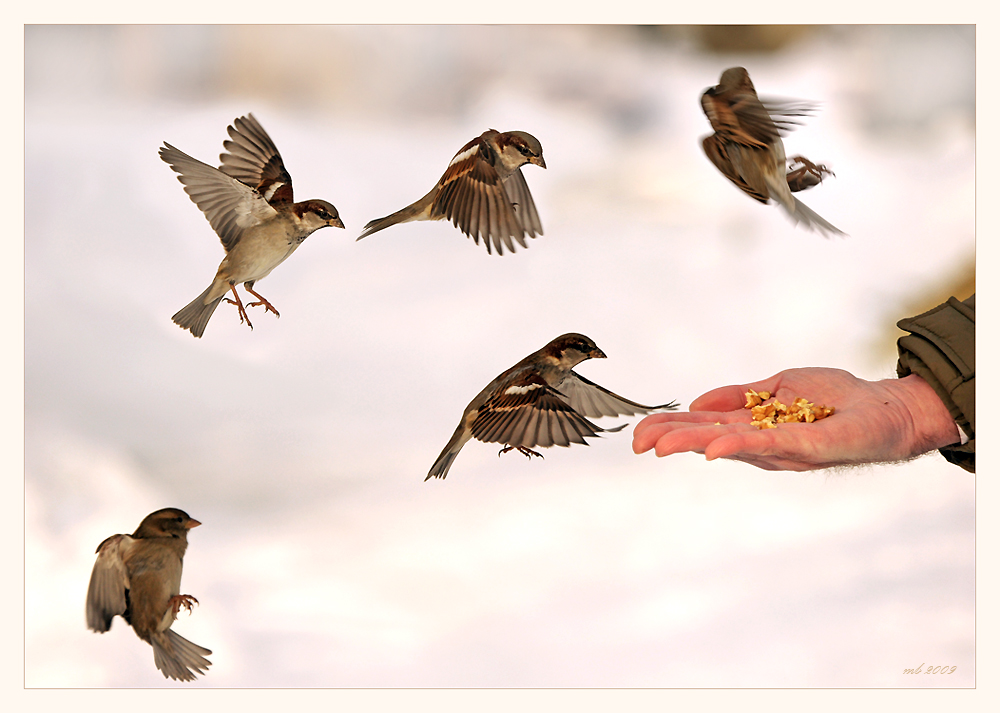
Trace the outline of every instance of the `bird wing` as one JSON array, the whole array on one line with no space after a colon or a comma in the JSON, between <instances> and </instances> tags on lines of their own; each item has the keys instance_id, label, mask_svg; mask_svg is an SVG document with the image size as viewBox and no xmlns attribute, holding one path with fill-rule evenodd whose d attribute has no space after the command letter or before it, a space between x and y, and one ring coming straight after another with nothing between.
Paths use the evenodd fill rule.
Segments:
<instances>
[{"instance_id":1,"label":"bird wing","mask_svg":"<svg viewBox=\"0 0 1000 713\"><path fill-rule=\"evenodd\" d=\"M166 142L159 152L160 157L178 173L178 179L192 200L204 213L215 231L219 236L227 252L235 245L245 230L277 215L277 211L253 188L219 170L189 156Z\"/></svg>"},{"instance_id":2,"label":"bird wing","mask_svg":"<svg viewBox=\"0 0 1000 713\"><path fill-rule=\"evenodd\" d=\"M717 133L704 137L703 142L703 148L710 161L734 184L753 198L763 203L767 203L769 198L768 193L751 187L736 170L727 153L727 143Z\"/></svg>"},{"instance_id":3,"label":"bird wing","mask_svg":"<svg viewBox=\"0 0 1000 713\"><path fill-rule=\"evenodd\" d=\"M558 392L564 396L569 406L575 411L589 418L597 418L609 416L645 414L657 410L670 410L678 408L676 402L653 406L646 406L621 397L572 371L558 385Z\"/></svg>"},{"instance_id":4,"label":"bird wing","mask_svg":"<svg viewBox=\"0 0 1000 713\"><path fill-rule=\"evenodd\" d=\"M779 134L786 135L802 123L799 119L813 114L819 106L814 102L792 99L760 98L759 101L777 127Z\"/></svg>"},{"instance_id":5,"label":"bird wing","mask_svg":"<svg viewBox=\"0 0 1000 713\"><path fill-rule=\"evenodd\" d=\"M522 171L519 167L502 183L509 200L514 207L514 211L523 229L532 237L543 234L542 225L529 189L523 175Z\"/></svg>"},{"instance_id":6,"label":"bird wing","mask_svg":"<svg viewBox=\"0 0 1000 713\"><path fill-rule=\"evenodd\" d=\"M456 154L439 182L439 189L430 208L431 219L446 218L477 243L481 235L488 252L492 253L491 245L502 256L504 244L513 253L515 248L511 238L516 239L525 248L524 230L519 222L513 206L503 187L503 183L491 162L491 150L481 137L471 141Z\"/></svg>"},{"instance_id":7,"label":"bird wing","mask_svg":"<svg viewBox=\"0 0 1000 713\"><path fill-rule=\"evenodd\" d=\"M778 139L766 149L753 148L734 142L725 142L724 147L728 159L734 171L747 186L744 190L753 197L766 196L783 204L789 201L791 197L785 177L783 143Z\"/></svg>"},{"instance_id":8,"label":"bird wing","mask_svg":"<svg viewBox=\"0 0 1000 713\"><path fill-rule=\"evenodd\" d=\"M586 444L585 437L594 436L604 430L590 422L574 410L542 377L535 373L529 373L510 381L489 398L481 408L471 427L472 435L479 440L488 443L492 442L515 446L531 447L568 446L572 443Z\"/></svg>"},{"instance_id":9,"label":"bird wing","mask_svg":"<svg viewBox=\"0 0 1000 713\"><path fill-rule=\"evenodd\" d=\"M228 152L220 155L221 171L245 184L255 188L271 204L293 202L292 180L274 143L252 114L237 118L227 130L231 139L224 141L224 147Z\"/></svg>"},{"instance_id":10,"label":"bird wing","mask_svg":"<svg viewBox=\"0 0 1000 713\"><path fill-rule=\"evenodd\" d=\"M130 587L129 577L123 559L125 554L135 541L128 535L118 534L105 539L97 549L97 558L92 573L88 589L86 604L86 613L88 628L101 633L109 631L114 615L124 615L127 607L126 594Z\"/></svg>"},{"instance_id":11,"label":"bird wing","mask_svg":"<svg viewBox=\"0 0 1000 713\"><path fill-rule=\"evenodd\" d=\"M743 93L727 93L723 95L717 95L707 92L702 95L703 109L713 128L723 139L756 148L765 148L779 137L777 126L755 94L747 92Z\"/></svg>"}]
</instances>

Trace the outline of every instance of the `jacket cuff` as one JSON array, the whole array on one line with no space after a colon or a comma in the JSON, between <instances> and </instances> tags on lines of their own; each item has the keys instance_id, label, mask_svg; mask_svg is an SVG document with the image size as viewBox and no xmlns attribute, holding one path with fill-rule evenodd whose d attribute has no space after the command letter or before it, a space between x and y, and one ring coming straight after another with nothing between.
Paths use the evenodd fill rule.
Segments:
<instances>
[{"instance_id":1,"label":"jacket cuff","mask_svg":"<svg viewBox=\"0 0 1000 713\"><path fill-rule=\"evenodd\" d=\"M968 442L954 444L941 449L945 459L975 473L975 295L963 302L952 297L945 303L918 316L901 320L896 326L911 333L900 338L897 343L899 354L897 373L899 377L914 373L924 379L936 392L961 430L968 436Z\"/></svg>"}]
</instances>

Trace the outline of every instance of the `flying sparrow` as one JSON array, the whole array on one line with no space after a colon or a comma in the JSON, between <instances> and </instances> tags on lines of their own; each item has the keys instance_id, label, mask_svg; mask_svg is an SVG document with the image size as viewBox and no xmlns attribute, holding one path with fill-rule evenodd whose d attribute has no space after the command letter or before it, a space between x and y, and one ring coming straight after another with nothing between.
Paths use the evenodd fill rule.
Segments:
<instances>
[{"instance_id":1,"label":"flying sparrow","mask_svg":"<svg viewBox=\"0 0 1000 713\"><path fill-rule=\"evenodd\" d=\"M165 508L146 516L132 535L117 534L106 539L97 548L97 559L91 577L87 596L86 613L88 628L103 634L109 630L115 615L121 615L140 638L153 646L155 666L167 677L183 681L195 680L195 672L203 674L212 663L203 657L213 652L183 638L170 628L182 606L190 610L195 597L179 594L183 555L187 547L187 534L190 529L201 524L179 509Z\"/></svg>"},{"instance_id":2,"label":"flying sparrow","mask_svg":"<svg viewBox=\"0 0 1000 713\"><path fill-rule=\"evenodd\" d=\"M703 109L715 132L703 139L704 151L713 164L730 180L750 196L763 203L773 199L781 204L794 221L826 233L843 233L793 196L792 192L806 189L820 182L824 174L833 173L823 165L817 165L800 156L793 157L790 162L800 166L789 171L780 132L788 131L796 124L795 117L804 115L808 105L800 103L761 103L747 72L743 67L734 67L723 72L719 84L706 90L701 99Z\"/></svg>"},{"instance_id":3,"label":"flying sparrow","mask_svg":"<svg viewBox=\"0 0 1000 713\"><path fill-rule=\"evenodd\" d=\"M521 166L530 163L546 168L541 145L535 137L523 131L498 132L491 129L466 144L452 159L447 169L435 187L420 200L386 217L368 222L358 240L395 224L419 220L449 220L477 243L481 234L488 253L492 253L491 244L502 256L504 244L511 252L515 252L512 236L522 247L527 247L524 237L525 233L532 237L543 234L541 223L528 187L521 171Z\"/></svg>"},{"instance_id":4,"label":"flying sparrow","mask_svg":"<svg viewBox=\"0 0 1000 713\"><path fill-rule=\"evenodd\" d=\"M597 437L600 432L617 432L628 424L605 430L587 419L605 416L645 414L657 410L676 409L676 403L653 406L645 406L623 398L575 373L572 368L588 358L607 358L591 339L581 334L563 334L501 374L482 390L466 408L453 436L431 468L425 481L432 477L445 478L454 460L466 442L474 437L483 442L504 444L501 454L515 449L527 456L542 456L531 447L569 446L572 442L588 445L584 437Z\"/></svg>"},{"instance_id":5,"label":"flying sparrow","mask_svg":"<svg viewBox=\"0 0 1000 713\"><path fill-rule=\"evenodd\" d=\"M173 321L199 338L222 298L238 307L241 322L253 327L234 286L239 283L258 300L246 306L261 306L279 316L278 311L253 289L255 282L265 277L291 254L314 231L329 226L344 228L334 205L322 200L310 200L294 203L291 179L273 142L251 113L235 120L228 130L231 139L223 142L227 152L220 155L221 165L218 169L198 161L165 142L158 155L175 170L188 195L204 213L227 251L213 282L202 294L172 317ZM234 299L225 297L231 291Z\"/></svg>"}]
</instances>

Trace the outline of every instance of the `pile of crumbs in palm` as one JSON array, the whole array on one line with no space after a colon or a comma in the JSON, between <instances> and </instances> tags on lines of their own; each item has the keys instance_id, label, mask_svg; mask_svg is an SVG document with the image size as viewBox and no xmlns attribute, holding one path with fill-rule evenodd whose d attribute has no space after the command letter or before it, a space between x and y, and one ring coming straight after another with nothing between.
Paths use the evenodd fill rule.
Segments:
<instances>
[{"instance_id":1,"label":"pile of crumbs in palm","mask_svg":"<svg viewBox=\"0 0 1000 713\"><path fill-rule=\"evenodd\" d=\"M778 423L801 422L810 423L824 418L834 413L835 408L818 405L812 403L803 398L796 398L790 407L776 400L767 404L762 403L771 397L771 393L767 391L757 392L750 388L745 395L747 400L744 408L750 409L752 414L752 425L760 429L775 428Z\"/></svg>"}]
</instances>

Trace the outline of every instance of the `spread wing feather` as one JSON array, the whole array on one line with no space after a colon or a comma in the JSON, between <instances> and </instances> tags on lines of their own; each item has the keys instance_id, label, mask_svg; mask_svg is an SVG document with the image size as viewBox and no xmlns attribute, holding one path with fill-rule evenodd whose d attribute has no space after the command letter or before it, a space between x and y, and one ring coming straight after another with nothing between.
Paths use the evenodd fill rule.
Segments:
<instances>
[{"instance_id":1,"label":"spread wing feather","mask_svg":"<svg viewBox=\"0 0 1000 713\"><path fill-rule=\"evenodd\" d=\"M558 385L558 389L572 409L589 418L598 418L608 416L628 416L645 414L658 410L670 410L678 408L675 402L654 406L647 406L621 397L570 370L566 378Z\"/></svg>"},{"instance_id":2,"label":"spread wing feather","mask_svg":"<svg viewBox=\"0 0 1000 713\"><path fill-rule=\"evenodd\" d=\"M555 445L567 446L571 443L586 444L585 437L595 437L604 430L577 413L562 396L539 376L532 374L513 384L487 401L480 410L479 415L473 422L471 428L473 436L482 442L497 442L507 445L528 447Z\"/></svg>"},{"instance_id":3,"label":"spread wing feather","mask_svg":"<svg viewBox=\"0 0 1000 713\"><path fill-rule=\"evenodd\" d=\"M276 215L277 211L253 188L237 179L186 154L166 142L159 152L160 157L178 174L178 179L192 200L206 216L212 227L219 236L227 252L237 243L244 230Z\"/></svg>"}]
</instances>

